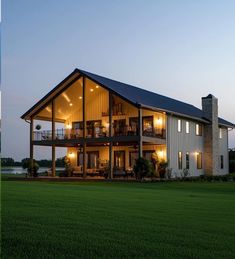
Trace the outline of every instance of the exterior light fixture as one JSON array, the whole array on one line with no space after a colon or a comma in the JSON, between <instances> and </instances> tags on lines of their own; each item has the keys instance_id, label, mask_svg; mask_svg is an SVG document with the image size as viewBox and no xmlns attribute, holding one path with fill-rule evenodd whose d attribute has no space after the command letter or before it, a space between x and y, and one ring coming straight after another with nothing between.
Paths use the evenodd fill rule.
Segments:
<instances>
[{"instance_id":1,"label":"exterior light fixture","mask_svg":"<svg viewBox=\"0 0 235 259\"><path fill-rule=\"evenodd\" d=\"M96 89L100 88L99 87L99 85L96 85Z\"/></svg>"},{"instance_id":2,"label":"exterior light fixture","mask_svg":"<svg viewBox=\"0 0 235 259\"><path fill-rule=\"evenodd\" d=\"M67 155L71 158L74 158L75 156L76 155L72 152L71 152Z\"/></svg>"},{"instance_id":3,"label":"exterior light fixture","mask_svg":"<svg viewBox=\"0 0 235 259\"><path fill-rule=\"evenodd\" d=\"M162 118L158 117L158 119L156 119L156 124L158 125L162 125L162 121L163 123Z\"/></svg>"},{"instance_id":4,"label":"exterior light fixture","mask_svg":"<svg viewBox=\"0 0 235 259\"><path fill-rule=\"evenodd\" d=\"M79 96L79 99L82 99L82 96Z\"/></svg>"},{"instance_id":5,"label":"exterior light fixture","mask_svg":"<svg viewBox=\"0 0 235 259\"><path fill-rule=\"evenodd\" d=\"M72 125L69 123L66 124L66 129L72 129Z\"/></svg>"}]
</instances>

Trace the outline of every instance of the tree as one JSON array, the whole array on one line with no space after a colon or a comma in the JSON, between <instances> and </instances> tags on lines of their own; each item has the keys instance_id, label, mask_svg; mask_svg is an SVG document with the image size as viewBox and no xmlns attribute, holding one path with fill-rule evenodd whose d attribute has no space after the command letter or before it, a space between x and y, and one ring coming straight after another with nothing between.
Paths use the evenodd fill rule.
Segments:
<instances>
[{"instance_id":1,"label":"tree","mask_svg":"<svg viewBox=\"0 0 235 259\"><path fill-rule=\"evenodd\" d=\"M34 176L34 177L38 176L37 172L39 168L39 166L34 158L33 161L29 158L26 158L22 160L22 165L23 169L27 169L29 176Z\"/></svg>"},{"instance_id":2,"label":"tree","mask_svg":"<svg viewBox=\"0 0 235 259\"><path fill-rule=\"evenodd\" d=\"M14 166L14 162L15 163L13 158L1 158L1 166Z\"/></svg>"}]
</instances>

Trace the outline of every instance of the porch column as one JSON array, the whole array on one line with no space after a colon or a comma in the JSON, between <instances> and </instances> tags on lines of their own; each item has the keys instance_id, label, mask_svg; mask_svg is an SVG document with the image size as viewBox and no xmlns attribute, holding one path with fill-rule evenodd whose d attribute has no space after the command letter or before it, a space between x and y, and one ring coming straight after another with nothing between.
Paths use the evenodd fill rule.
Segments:
<instances>
[{"instance_id":1,"label":"porch column","mask_svg":"<svg viewBox=\"0 0 235 259\"><path fill-rule=\"evenodd\" d=\"M33 129L34 125L33 121L33 117L31 117L30 122L30 163L33 164L34 155L33 140Z\"/></svg>"},{"instance_id":2,"label":"porch column","mask_svg":"<svg viewBox=\"0 0 235 259\"><path fill-rule=\"evenodd\" d=\"M113 177L113 148L112 135L113 137L112 132L112 120L113 106L112 108L113 103L112 96L111 92L109 92L109 136L111 140L109 144L109 178L112 179Z\"/></svg>"},{"instance_id":3,"label":"porch column","mask_svg":"<svg viewBox=\"0 0 235 259\"><path fill-rule=\"evenodd\" d=\"M55 163L55 142L54 144L55 140L55 102L56 101L52 100L52 175L54 178L56 174Z\"/></svg>"},{"instance_id":4,"label":"porch column","mask_svg":"<svg viewBox=\"0 0 235 259\"><path fill-rule=\"evenodd\" d=\"M138 143L138 156L139 158L143 156L143 145L142 134L143 136L142 132L143 134L142 121L142 110L140 106L138 109L138 130L139 128L138 135L139 138Z\"/></svg>"},{"instance_id":5,"label":"porch column","mask_svg":"<svg viewBox=\"0 0 235 259\"><path fill-rule=\"evenodd\" d=\"M86 164L87 166L86 159L86 79L83 75L83 142L84 140L83 149L83 176L85 179L86 175L86 170L87 172Z\"/></svg>"}]
</instances>

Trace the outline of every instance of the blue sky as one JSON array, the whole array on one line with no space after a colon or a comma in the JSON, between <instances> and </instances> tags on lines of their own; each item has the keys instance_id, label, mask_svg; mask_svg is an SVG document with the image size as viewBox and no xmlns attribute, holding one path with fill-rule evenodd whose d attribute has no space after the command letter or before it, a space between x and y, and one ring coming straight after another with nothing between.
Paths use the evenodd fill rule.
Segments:
<instances>
[{"instance_id":1,"label":"blue sky","mask_svg":"<svg viewBox=\"0 0 235 259\"><path fill-rule=\"evenodd\" d=\"M133 0L112 1L102 0L97 1L61 0L3 0L2 5L2 98L3 126L2 143L2 156L11 156L18 160L28 156L29 148L29 127L20 117L24 112L72 71L76 67L80 68L134 85L193 104L201 108L201 97L211 93L219 98L219 115L235 123L235 14L235 1L208 1L193 1L187 0L183 1ZM37 158L51 157L49 149L41 151L37 148L36 153ZM231 147L235 147L235 132L229 136ZM64 153L58 150L58 156Z\"/></svg>"}]
</instances>

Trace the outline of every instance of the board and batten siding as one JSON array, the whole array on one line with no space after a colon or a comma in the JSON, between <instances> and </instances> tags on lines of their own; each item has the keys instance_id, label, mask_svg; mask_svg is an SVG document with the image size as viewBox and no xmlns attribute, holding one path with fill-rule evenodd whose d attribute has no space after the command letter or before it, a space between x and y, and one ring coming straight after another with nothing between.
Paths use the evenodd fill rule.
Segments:
<instances>
[{"instance_id":1,"label":"board and batten siding","mask_svg":"<svg viewBox=\"0 0 235 259\"><path fill-rule=\"evenodd\" d=\"M203 166L202 167L202 169L197 169L197 164L196 153L201 151L202 155L202 165L203 165L203 152L204 148L203 133L203 127L202 130L202 136L196 136L196 122L194 121L170 115L167 115L167 154L168 158L169 168L172 168L172 172L173 176L181 176L185 167L186 169L186 153L189 152L189 157L190 157L189 161L190 165L189 172L190 176L198 176L204 173ZM182 170L178 170L178 152L182 152ZM182 122L181 132L178 132L178 122L179 118ZM186 133L186 121L190 122L189 123L189 133Z\"/></svg>"},{"instance_id":2,"label":"board and batten siding","mask_svg":"<svg viewBox=\"0 0 235 259\"><path fill-rule=\"evenodd\" d=\"M228 144L228 129L226 128L221 128L222 134L222 138L219 138L219 153L218 151L219 157L219 175L223 175L228 174L229 170L229 163ZM223 156L224 164L224 166L222 170L221 168L221 155Z\"/></svg>"}]
</instances>

